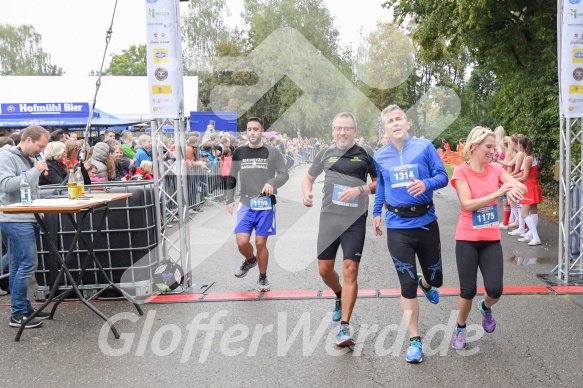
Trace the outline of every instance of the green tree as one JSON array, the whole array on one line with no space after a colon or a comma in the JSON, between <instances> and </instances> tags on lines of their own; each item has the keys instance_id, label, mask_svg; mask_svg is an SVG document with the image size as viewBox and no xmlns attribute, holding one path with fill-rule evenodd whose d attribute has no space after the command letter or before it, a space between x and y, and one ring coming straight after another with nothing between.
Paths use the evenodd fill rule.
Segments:
<instances>
[{"instance_id":1,"label":"green tree","mask_svg":"<svg viewBox=\"0 0 583 388\"><path fill-rule=\"evenodd\" d=\"M443 87L452 89L458 93L464 85L464 71L469 61L468 56L463 52L441 58L439 62L429 60L423 56L417 44L410 39L410 31L402 27L398 28L389 23L378 23L375 29L363 37L354 60L358 84L365 95L381 110L389 104L396 104L405 109L414 108L410 115L412 135L423 136L430 139L441 138L440 134L457 114L459 105L453 101L457 99L452 94L436 87ZM385 130L382 123L379 119L376 123L376 129L379 136Z\"/></svg>"},{"instance_id":2,"label":"green tree","mask_svg":"<svg viewBox=\"0 0 583 388\"><path fill-rule=\"evenodd\" d=\"M276 30L287 27L293 28L315 47L316 53L329 61L343 73L349 80L353 79L351 65L340 48L338 41L338 31L334 25L334 19L322 0L245 0L245 9L243 15L246 25L246 40L250 50L257 47ZM323 78L318 93L305 94L289 77L273 80L274 85L252 108L253 113L264 117L268 123L273 123L286 113L286 124L280 130L291 135L314 136L321 136L329 131L330 124L323 121L323 114L318 118L318 100L333 93L336 85L330 85ZM282 46L279 55L275 54L268 65L274 68L288 65L293 62L296 74L305 74L306 79L313 70L303 59L301 52L294 57L294 47ZM287 109L295 103L296 109L292 114Z\"/></svg>"},{"instance_id":3,"label":"green tree","mask_svg":"<svg viewBox=\"0 0 583 388\"><path fill-rule=\"evenodd\" d=\"M146 44L141 45L131 45L128 49L122 50L122 54L111 54L112 59L108 67L103 73L104 75L123 76L147 76L147 53Z\"/></svg>"},{"instance_id":4,"label":"green tree","mask_svg":"<svg viewBox=\"0 0 583 388\"><path fill-rule=\"evenodd\" d=\"M31 76L36 75L59 76L64 74L63 69L55 65L50 62L51 56L43 50L41 46L42 36L34 30L33 26L27 25L15 26L2 24L0 27L0 76L10 75Z\"/></svg>"},{"instance_id":5,"label":"green tree","mask_svg":"<svg viewBox=\"0 0 583 388\"><path fill-rule=\"evenodd\" d=\"M490 113L493 122L504 127L510 133L520 132L529 136L538 150L540 179L547 192L557 187L552 178L554 159L553 150L557 150L559 142L557 45L556 27L557 19L557 3L543 0L515 0L502 2L495 0L473 1L469 0L436 1L430 0L388 0L384 6L392 9L397 22L411 21L412 38L420 45L420 55L430 61L438 63L445 58L458 55L466 51L483 74L489 74L499 86L481 106L486 107L492 102L494 106Z\"/></svg>"},{"instance_id":6,"label":"green tree","mask_svg":"<svg viewBox=\"0 0 583 388\"><path fill-rule=\"evenodd\" d=\"M182 26L183 38L185 43L184 52L184 65L185 73L191 75L199 75L203 73L212 71L212 57L217 56L217 49L220 44L225 43L230 43L236 45L241 44L240 35L240 31L236 28L229 27L226 21L231 14L227 4L226 0L199 0L188 2L188 12L182 17Z\"/></svg>"}]
</instances>

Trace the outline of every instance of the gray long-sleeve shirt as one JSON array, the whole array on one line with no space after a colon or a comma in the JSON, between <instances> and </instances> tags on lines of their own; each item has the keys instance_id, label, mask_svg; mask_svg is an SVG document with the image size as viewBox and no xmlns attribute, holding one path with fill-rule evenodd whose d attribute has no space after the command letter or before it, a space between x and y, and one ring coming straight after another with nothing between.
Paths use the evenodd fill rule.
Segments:
<instances>
[{"instance_id":1,"label":"gray long-sleeve shirt","mask_svg":"<svg viewBox=\"0 0 583 388\"><path fill-rule=\"evenodd\" d=\"M25 171L26 177L30 186L32 200L40 198L40 189L38 184L40 173L37 169L33 167L35 162L32 158L25 156L17 146L6 145L0 149L0 205L8 205L20 202L20 186L22 171ZM0 211L0 222L37 222L33 214L6 214Z\"/></svg>"}]
</instances>

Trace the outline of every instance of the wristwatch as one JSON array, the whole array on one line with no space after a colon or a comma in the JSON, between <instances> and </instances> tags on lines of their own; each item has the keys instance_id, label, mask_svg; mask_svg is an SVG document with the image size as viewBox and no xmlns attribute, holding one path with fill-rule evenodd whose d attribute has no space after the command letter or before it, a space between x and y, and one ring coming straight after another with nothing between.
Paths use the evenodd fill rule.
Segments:
<instances>
[{"instance_id":1,"label":"wristwatch","mask_svg":"<svg viewBox=\"0 0 583 388\"><path fill-rule=\"evenodd\" d=\"M358 186L358 187L360 194L364 194L364 190L362 186Z\"/></svg>"}]
</instances>

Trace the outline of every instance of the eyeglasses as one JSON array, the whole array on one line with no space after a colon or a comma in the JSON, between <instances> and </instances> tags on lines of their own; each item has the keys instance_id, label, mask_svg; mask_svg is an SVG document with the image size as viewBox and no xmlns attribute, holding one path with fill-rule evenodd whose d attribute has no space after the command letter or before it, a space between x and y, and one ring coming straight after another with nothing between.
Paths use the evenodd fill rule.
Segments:
<instances>
[{"instance_id":1,"label":"eyeglasses","mask_svg":"<svg viewBox=\"0 0 583 388\"><path fill-rule=\"evenodd\" d=\"M357 127L351 126L353 127L334 127L333 129L337 132L348 132L353 130Z\"/></svg>"}]
</instances>

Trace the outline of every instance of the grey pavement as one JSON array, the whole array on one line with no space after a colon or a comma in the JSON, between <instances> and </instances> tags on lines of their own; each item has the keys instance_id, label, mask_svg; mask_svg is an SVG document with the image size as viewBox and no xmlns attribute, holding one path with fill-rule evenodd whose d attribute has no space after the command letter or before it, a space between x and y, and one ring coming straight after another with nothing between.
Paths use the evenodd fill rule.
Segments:
<instances>
[{"instance_id":1,"label":"grey pavement","mask_svg":"<svg viewBox=\"0 0 583 388\"><path fill-rule=\"evenodd\" d=\"M46 321L42 328L26 330L20 342L13 342L17 330L9 327L9 296L0 297L1 386L21 385L54 387L100 386L212 386L223 387L276 386L346 386L379 387L436 386L504 387L509 386L581 386L583 338L582 297L577 295L505 295L493 310L499 325L493 334L483 334L476 300L468 322L471 326L469 350L460 353L449 347L456 311L456 296L443 296L439 305L432 305L422 298L420 328L424 341L424 363L412 366L405 362L406 335L402 329L398 298L359 298L351 322L358 345L352 351L341 351L332 344L338 325L329 321L333 300L327 299L206 302L145 305L146 316L138 317L128 301L100 301L95 304L106 314L120 320L116 324L123 337L116 341L100 319L79 303L60 305L54 321ZM270 259L268 274L274 291L326 289L318 274L315 255L318 208L309 210L301 204L300 182L308 167L304 165L296 169L279 196L277 220L278 236L269 239ZM222 208L205 207L190 224L194 257L194 281L214 282L209 293L252 291L258 276L256 268L244 279L234 279L233 272L242 259L237 250L233 230L235 219ZM503 233L505 261L505 286L546 286L536 275L549 273L556 263L558 227L541 219L542 246L530 247ZM374 237L369 219L366 243L359 274L360 289L398 288L398 280L387 250L385 237ZM448 187L438 191L435 200L441 229L445 287L458 287L454 234L459 208L455 191ZM314 188L317 199L321 198L321 181L319 177Z\"/></svg>"}]
</instances>

